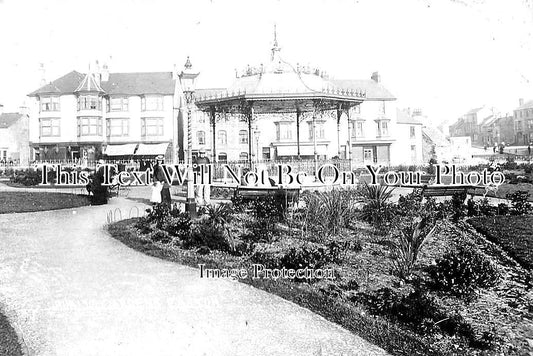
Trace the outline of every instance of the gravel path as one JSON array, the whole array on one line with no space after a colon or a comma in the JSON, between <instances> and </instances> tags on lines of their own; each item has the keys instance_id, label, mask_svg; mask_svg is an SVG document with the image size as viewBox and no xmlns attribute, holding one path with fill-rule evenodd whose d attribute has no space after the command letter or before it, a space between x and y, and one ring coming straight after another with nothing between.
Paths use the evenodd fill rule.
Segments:
<instances>
[{"instance_id":1,"label":"gravel path","mask_svg":"<svg viewBox=\"0 0 533 356\"><path fill-rule=\"evenodd\" d=\"M33 213L0 215L0 304L4 305L8 315L22 333L30 355L96 355L100 356L111 355L226 355L230 356L277 355L387 355L384 351L317 315L275 296L240 283L226 280L200 279L198 270L150 257L132 250L107 235L103 228L108 212L120 209L122 217L128 217L144 206L122 198L113 198L109 205Z\"/></svg>"}]
</instances>

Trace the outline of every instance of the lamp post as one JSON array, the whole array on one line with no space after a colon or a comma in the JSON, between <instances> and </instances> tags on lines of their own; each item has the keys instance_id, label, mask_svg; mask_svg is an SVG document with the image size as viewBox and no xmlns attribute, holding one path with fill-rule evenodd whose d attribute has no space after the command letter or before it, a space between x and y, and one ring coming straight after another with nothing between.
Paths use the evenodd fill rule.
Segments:
<instances>
[{"instance_id":1,"label":"lamp post","mask_svg":"<svg viewBox=\"0 0 533 356\"><path fill-rule=\"evenodd\" d=\"M179 77L187 108L187 184L187 196L185 206L186 210L191 217L196 217L197 213L195 200L193 179L194 175L192 164L192 116L191 107L194 101L195 80L199 73L192 70L192 65L188 56L184 68L180 74Z\"/></svg>"},{"instance_id":2,"label":"lamp post","mask_svg":"<svg viewBox=\"0 0 533 356\"><path fill-rule=\"evenodd\" d=\"M261 132L256 124L254 132L256 144L256 161L259 162L260 160L259 143L259 139Z\"/></svg>"}]
</instances>

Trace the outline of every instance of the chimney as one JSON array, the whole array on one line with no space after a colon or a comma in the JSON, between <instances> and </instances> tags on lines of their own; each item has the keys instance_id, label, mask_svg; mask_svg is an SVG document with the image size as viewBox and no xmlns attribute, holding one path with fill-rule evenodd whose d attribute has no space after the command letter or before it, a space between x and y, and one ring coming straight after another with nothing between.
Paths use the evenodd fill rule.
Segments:
<instances>
[{"instance_id":1,"label":"chimney","mask_svg":"<svg viewBox=\"0 0 533 356\"><path fill-rule=\"evenodd\" d=\"M41 79L40 80L40 85L41 87L46 85L47 84L45 74L45 70L44 63L40 63L39 68L40 75Z\"/></svg>"},{"instance_id":2,"label":"chimney","mask_svg":"<svg viewBox=\"0 0 533 356\"><path fill-rule=\"evenodd\" d=\"M102 78L101 71L101 70L98 59L97 61L96 59L95 64L95 70L93 74L96 81L99 86L101 83L101 76Z\"/></svg>"},{"instance_id":3,"label":"chimney","mask_svg":"<svg viewBox=\"0 0 533 356\"><path fill-rule=\"evenodd\" d=\"M522 106L524 103L524 99L523 98L519 98L519 106Z\"/></svg>"},{"instance_id":4,"label":"chimney","mask_svg":"<svg viewBox=\"0 0 533 356\"><path fill-rule=\"evenodd\" d=\"M109 81L109 69L107 64L104 64L102 68L101 79L102 82L106 82Z\"/></svg>"},{"instance_id":5,"label":"chimney","mask_svg":"<svg viewBox=\"0 0 533 356\"><path fill-rule=\"evenodd\" d=\"M380 83L380 76L378 72L377 71L372 73L371 79L377 83Z\"/></svg>"},{"instance_id":6,"label":"chimney","mask_svg":"<svg viewBox=\"0 0 533 356\"><path fill-rule=\"evenodd\" d=\"M172 78L173 80L177 80L179 79L177 65L175 64L173 65Z\"/></svg>"}]
</instances>

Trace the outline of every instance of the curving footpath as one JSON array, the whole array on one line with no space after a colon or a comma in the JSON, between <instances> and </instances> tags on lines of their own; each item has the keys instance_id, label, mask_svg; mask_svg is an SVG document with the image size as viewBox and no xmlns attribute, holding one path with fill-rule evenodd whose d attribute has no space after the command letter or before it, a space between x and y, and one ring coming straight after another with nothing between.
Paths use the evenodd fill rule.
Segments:
<instances>
[{"instance_id":1,"label":"curving footpath","mask_svg":"<svg viewBox=\"0 0 533 356\"><path fill-rule=\"evenodd\" d=\"M198 270L157 259L132 250L110 237L103 229L109 211L119 208L125 218L133 206L144 207L125 199L115 198L108 205L46 212L0 215L0 303L6 307L7 314L22 334L30 355L99 355L182 355L186 356L205 355L251 356L256 355L388 355L384 351L338 326L307 310L278 297L237 282L199 278Z\"/></svg>"}]
</instances>

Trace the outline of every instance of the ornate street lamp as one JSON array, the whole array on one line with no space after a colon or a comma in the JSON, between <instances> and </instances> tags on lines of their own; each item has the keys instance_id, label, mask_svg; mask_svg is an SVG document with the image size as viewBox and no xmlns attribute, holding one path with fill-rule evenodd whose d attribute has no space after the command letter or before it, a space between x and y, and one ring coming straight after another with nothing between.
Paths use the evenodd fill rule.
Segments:
<instances>
[{"instance_id":1,"label":"ornate street lamp","mask_svg":"<svg viewBox=\"0 0 533 356\"><path fill-rule=\"evenodd\" d=\"M192 118L191 107L194 102L195 80L199 73L192 70L192 65L188 56L184 68L179 76L182 89L185 99L187 107L187 164L188 168L187 173L187 197L185 205L187 211L191 217L196 217L197 213L196 208L196 204L194 194L192 156Z\"/></svg>"},{"instance_id":2,"label":"ornate street lamp","mask_svg":"<svg viewBox=\"0 0 533 356\"><path fill-rule=\"evenodd\" d=\"M259 162L261 158L259 150L259 139L261 132L256 124L254 131L254 133L256 144L256 161Z\"/></svg>"}]
</instances>

